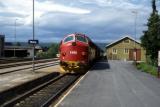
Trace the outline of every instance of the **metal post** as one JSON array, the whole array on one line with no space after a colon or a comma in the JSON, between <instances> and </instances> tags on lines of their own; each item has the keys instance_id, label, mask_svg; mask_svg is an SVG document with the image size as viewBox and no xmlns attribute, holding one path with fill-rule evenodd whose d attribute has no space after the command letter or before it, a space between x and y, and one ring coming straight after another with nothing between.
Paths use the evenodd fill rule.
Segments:
<instances>
[{"instance_id":1,"label":"metal post","mask_svg":"<svg viewBox=\"0 0 160 107\"><path fill-rule=\"evenodd\" d=\"M15 46L16 48L16 23L17 19L15 19L15 30L14 34L15 32L14 39L15 37L14 44L15 47L14 48L14 57L16 57L16 53L15 50L16 52Z\"/></svg>"},{"instance_id":2,"label":"metal post","mask_svg":"<svg viewBox=\"0 0 160 107\"><path fill-rule=\"evenodd\" d=\"M134 45L134 57L135 63L137 59L137 55L136 42L137 30L137 16L138 12L137 11L133 11L131 12L135 14L134 29L135 40Z\"/></svg>"},{"instance_id":3,"label":"metal post","mask_svg":"<svg viewBox=\"0 0 160 107\"><path fill-rule=\"evenodd\" d=\"M32 70L34 71L35 70L35 66L34 62L35 58L34 59L35 55L35 45L33 43L33 51L32 64ZM33 41L35 38L35 28L34 23L35 25L34 20L34 0L33 1Z\"/></svg>"},{"instance_id":4,"label":"metal post","mask_svg":"<svg viewBox=\"0 0 160 107\"><path fill-rule=\"evenodd\" d=\"M135 18L135 42L137 39L137 13L136 11ZM136 45L135 43L135 47L136 49Z\"/></svg>"}]
</instances>

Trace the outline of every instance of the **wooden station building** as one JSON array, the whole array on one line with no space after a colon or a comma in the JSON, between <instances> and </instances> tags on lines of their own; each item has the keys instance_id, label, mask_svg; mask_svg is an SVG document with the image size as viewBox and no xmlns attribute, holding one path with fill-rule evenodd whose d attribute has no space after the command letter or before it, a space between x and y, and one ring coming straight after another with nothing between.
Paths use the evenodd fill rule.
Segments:
<instances>
[{"instance_id":1,"label":"wooden station building","mask_svg":"<svg viewBox=\"0 0 160 107\"><path fill-rule=\"evenodd\" d=\"M145 49L141 46L141 43L128 36L126 36L122 38L107 45L106 46L106 54L108 59L111 60L129 60L144 61L146 60L146 53Z\"/></svg>"}]
</instances>

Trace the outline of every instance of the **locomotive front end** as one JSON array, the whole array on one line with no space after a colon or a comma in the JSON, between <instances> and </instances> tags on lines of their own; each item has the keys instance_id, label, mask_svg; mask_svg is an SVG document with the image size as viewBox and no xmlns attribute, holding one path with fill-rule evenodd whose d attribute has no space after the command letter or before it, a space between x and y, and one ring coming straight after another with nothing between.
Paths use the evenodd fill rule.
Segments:
<instances>
[{"instance_id":1,"label":"locomotive front end","mask_svg":"<svg viewBox=\"0 0 160 107\"><path fill-rule=\"evenodd\" d=\"M80 73L86 69L88 65L88 42L86 38L84 37L86 36L71 34L73 35L70 35L65 38L64 39L61 43L60 48L60 64L61 68L65 70L65 71L72 72L80 72Z\"/></svg>"}]
</instances>

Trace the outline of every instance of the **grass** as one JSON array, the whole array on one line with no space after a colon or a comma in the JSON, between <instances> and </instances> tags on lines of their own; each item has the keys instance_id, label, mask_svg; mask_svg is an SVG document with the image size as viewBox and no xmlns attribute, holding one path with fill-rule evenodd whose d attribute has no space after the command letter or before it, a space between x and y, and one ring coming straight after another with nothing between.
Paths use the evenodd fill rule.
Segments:
<instances>
[{"instance_id":1,"label":"grass","mask_svg":"<svg viewBox=\"0 0 160 107\"><path fill-rule=\"evenodd\" d=\"M153 66L143 62L144 63L139 63L137 64L137 68L143 72L145 72L155 76L157 76L157 67Z\"/></svg>"}]
</instances>

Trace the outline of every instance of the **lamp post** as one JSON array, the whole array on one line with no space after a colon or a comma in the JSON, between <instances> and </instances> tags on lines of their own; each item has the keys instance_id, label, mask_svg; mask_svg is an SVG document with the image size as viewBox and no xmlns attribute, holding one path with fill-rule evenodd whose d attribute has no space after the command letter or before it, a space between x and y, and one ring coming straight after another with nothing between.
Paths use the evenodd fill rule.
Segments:
<instances>
[{"instance_id":1,"label":"lamp post","mask_svg":"<svg viewBox=\"0 0 160 107\"><path fill-rule=\"evenodd\" d=\"M14 31L15 29L14 34L15 32L14 37L14 47L15 45L14 50L14 57L16 57L16 35L17 31L16 33L16 27L17 23L16 22L18 19L15 19L15 25L14 27L15 27Z\"/></svg>"},{"instance_id":2,"label":"lamp post","mask_svg":"<svg viewBox=\"0 0 160 107\"><path fill-rule=\"evenodd\" d=\"M134 47L134 60L136 61L137 60L137 56L136 43L137 29L137 16L138 12L137 11L133 11L131 12L135 15L134 24L134 34L135 38Z\"/></svg>"},{"instance_id":3,"label":"lamp post","mask_svg":"<svg viewBox=\"0 0 160 107\"><path fill-rule=\"evenodd\" d=\"M35 27L34 14L34 2L36 1L33 0L33 33L32 31L33 35L33 41L35 38ZM33 72L35 69L34 60L35 60L34 56L35 58L35 45L33 43L33 51L32 64L32 68Z\"/></svg>"}]
</instances>

